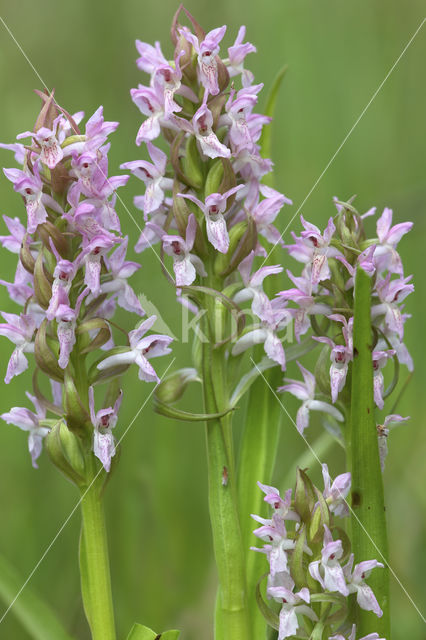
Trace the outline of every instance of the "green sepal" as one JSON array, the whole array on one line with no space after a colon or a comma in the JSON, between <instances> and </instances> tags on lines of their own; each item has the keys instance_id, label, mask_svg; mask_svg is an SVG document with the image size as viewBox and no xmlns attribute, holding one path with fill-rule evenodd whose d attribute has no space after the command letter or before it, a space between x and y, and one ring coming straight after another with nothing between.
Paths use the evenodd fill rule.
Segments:
<instances>
[{"instance_id":1,"label":"green sepal","mask_svg":"<svg viewBox=\"0 0 426 640\"><path fill-rule=\"evenodd\" d=\"M45 444L50 458L57 468L70 480L80 488L85 482L85 463L82 448L81 440L70 431L63 420L59 420L46 437Z\"/></svg>"},{"instance_id":2,"label":"green sepal","mask_svg":"<svg viewBox=\"0 0 426 640\"><path fill-rule=\"evenodd\" d=\"M311 481L307 475L302 469L298 468L297 473L295 492L295 509L305 523L309 524L312 517L312 512L316 501L314 487Z\"/></svg>"},{"instance_id":3,"label":"green sepal","mask_svg":"<svg viewBox=\"0 0 426 640\"><path fill-rule=\"evenodd\" d=\"M186 174L182 167L181 162L181 145L185 135L185 131L182 131L175 136L171 145L170 154L170 158L174 171L174 173L181 182L190 187L197 190L197 184L192 180L190 176Z\"/></svg>"},{"instance_id":4,"label":"green sepal","mask_svg":"<svg viewBox=\"0 0 426 640\"><path fill-rule=\"evenodd\" d=\"M70 430L78 435L83 436L91 426L90 417L82 402L82 400L72 377L68 371L65 371L64 380L64 402L66 414L66 422Z\"/></svg>"},{"instance_id":5,"label":"green sepal","mask_svg":"<svg viewBox=\"0 0 426 640\"><path fill-rule=\"evenodd\" d=\"M37 364L41 370L56 381L63 382L64 376L64 370L59 367L58 362L58 358L54 355L47 342L46 330L48 325L47 319L44 319L37 331L35 339L35 357Z\"/></svg>"},{"instance_id":6,"label":"green sepal","mask_svg":"<svg viewBox=\"0 0 426 640\"><path fill-rule=\"evenodd\" d=\"M306 586L306 574L303 561L304 559L304 548L307 542L306 527L307 526L303 525L302 526L298 533L298 537L291 558L291 574L295 582L297 588L300 589Z\"/></svg>"},{"instance_id":7,"label":"green sepal","mask_svg":"<svg viewBox=\"0 0 426 640\"><path fill-rule=\"evenodd\" d=\"M35 262L34 273L34 291L37 301L43 309L47 309L52 295L52 288L43 263L43 253L40 251Z\"/></svg>"},{"instance_id":8,"label":"green sepal","mask_svg":"<svg viewBox=\"0 0 426 640\"><path fill-rule=\"evenodd\" d=\"M260 588L260 585L263 580L268 574L264 574L259 580L256 586L256 601L260 611L265 619L268 625L275 629L275 630L279 630L279 618L278 614L269 607L267 605L263 599Z\"/></svg>"},{"instance_id":9,"label":"green sepal","mask_svg":"<svg viewBox=\"0 0 426 640\"><path fill-rule=\"evenodd\" d=\"M35 261L30 249L31 238L29 236L26 232L21 243L20 254L20 260L25 270L32 274L34 273Z\"/></svg>"},{"instance_id":10,"label":"green sepal","mask_svg":"<svg viewBox=\"0 0 426 640\"><path fill-rule=\"evenodd\" d=\"M177 630L171 630L158 634L151 629L145 626L138 623L135 623L132 628L128 635L126 640L177 640L181 632Z\"/></svg>"},{"instance_id":11,"label":"green sepal","mask_svg":"<svg viewBox=\"0 0 426 640\"><path fill-rule=\"evenodd\" d=\"M214 160L206 178L204 192L205 198L214 193L218 193L222 180L224 176L224 167L222 162L220 158Z\"/></svg>"},{"instance_id":12,"label":"green sepal","mask_svg":"<svg viewBox=\"0 0 426 640\"><path fill-rule=\"evenodd\" d=\"M106 344L111 337L110 327L107 321L101 318L92 318L81 323L76 330L76 334L81 335L97 329L99 331L94 338L90 340L89 344L84 348L79 351L82 355L98 349L105 344Z\"/></svg>"},{"instance_id":13,"label":"green sepal","mask_svg":"<svg viewBox=\"0 0 426 640\"><path fill-rule=\"evenodd\" d=\"M315 511L310 524L309 535L310 540L315 543L319 543L323 539L324 533L324 526L325 524L328 528L330 524L330 511L322 493L315 487L314 488L318 501L318 506Z\"/></svg>"},{"instance_id":14,"label":"green sepal","mask_svg":"<svg viewBox=\"0 0 426 640\"><path fill-rule=\"evenodd\" d=\"M201 190L204 182L203 162L200 156L197 146L195 136L190 135L188 138L186 144L185 154L182 160L183 171L189 181L197 191Z\"/></svg>"},{"instance_id":15,"label":"green sepal","mask_svg":"<svg viewBox=\"0 0 426 640\"><path fill-rule=\"evenodd\" d=\"M86 136L84 135L76 135L78 134L67 137L62 143L60 147L64 148L72 144L79 142L85 142L86 140Z\"/></svg>"},{"instance_id":16,"label":"green sepal","mask_svg":"<svg viewBox=\"0 0 426 640\"><path fill-rule=\"evenodd\" d=\"M60 255L65 257L68 255L69 245L66 237L57 226L48 220L47 219L44 223L38 226L37 231L44 245L49 252L51 251L50 239Z\"/></svg>"}]
</instances>

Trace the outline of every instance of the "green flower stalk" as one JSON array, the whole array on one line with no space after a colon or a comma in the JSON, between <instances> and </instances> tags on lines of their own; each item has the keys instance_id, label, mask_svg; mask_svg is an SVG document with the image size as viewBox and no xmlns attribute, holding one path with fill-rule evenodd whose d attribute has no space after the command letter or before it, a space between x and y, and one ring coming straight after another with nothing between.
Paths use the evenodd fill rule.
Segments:
<instances>
[{"instance_id":1,"label":"green flower stalk","mask_svg":"<svg viewBox=\"0 0 426 640\"><path fill-rule=\"evenodd\" d=\"M118 378L133 363L137 363L141 380L158 382L158 377L149 361L152 356L168 353L171 338L159 335L143 336L153 326L154 316L129 333L125 329L115 333L112 319L117 304L130 313L145 315L128 279L140 266L126 260L127 238L122 236L120 222L114 207L116 189L126 183L128 176L108 177L108 136L119 124L105 121L101 106L87 122L83 134L78 126L83 117L82 113L71 116L55 102L53 95L40 94L43 106L33 132L22 133L18 138L31 138L31 147L19 143L6 146L14 151L21 168L7 168L4 172L24 201L27 214L26 226L19 218L3 217L11 235L1 237L2 246L19 256L14 282L1 281L13 301L23 308L20 314L2 313L5 323L0 325L0 333L16 345L6 370L6 384L29 367L28 356L33 360L33 394L26 393L35 408L16 407L1 415L2 419L28 432L28 446L35 469L44 444L53 462L79 489L83 522L80 549L81 582L84 607L94 640L115 640L115 630L107 542L102 501L105 485L118 459L114 433L122 398ZM95 386L107 383L106 395L100 409L95 410ZM124 346L115 345L115 340L124 333L126 338Z\"/></svg>"}]
</instances>

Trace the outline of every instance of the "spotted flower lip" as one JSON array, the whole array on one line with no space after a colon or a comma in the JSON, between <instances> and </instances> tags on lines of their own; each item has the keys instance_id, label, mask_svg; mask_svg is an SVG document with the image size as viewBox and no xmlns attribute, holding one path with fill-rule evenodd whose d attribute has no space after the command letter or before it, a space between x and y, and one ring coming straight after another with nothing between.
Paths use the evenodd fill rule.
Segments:
<instances>
[{"instance_id":1,"label":"spotted flower lip","mask_svg":"<svg viewBox=\"0 0 426 640\"><path fill-rule=\"evenodd\" d=\"M243 188L243 185L239 185L230 189L224 193L213 193L208 196L203 204L196 196L185 193L179 193L178 196L192 201L198 206L205 216L208 240L220 253L227 253L229 246L229 236L225 219L223 214L226 212L228 198Z\"/></svg>"},{"instance_id":2,"label":"spotted flower lip","mask_svg":"<svg viewBox=\"0 0 426 640\"><path fill-rule=\"evenodd\" d=\"M400 257L395 248L403 236L411 230L413 226L413 222L407 222L401 223L391 226L393 214L392 210L386 207L377 222L377 234L379 242L374 253L374 260L378 270L382 272L386 269L401 276L403 275L403 267Z\"/></svg>"},{"instance_id":3,"label":"spotted flower lip","mask_svg":"<svg viewBox=\"0 0 426 640\"><path fill-rule=\"evenodd\" d=\"M117 422L119 409L121 405L123 394L121 389L113 407L104 408L95 413L94 389L92 385L89 389L89 406L91 421L94 428L93 443L93 450L95 455L102 463L106 472L110 471L112 457L116 454L115 442L112 430L115 426Z\"/></svg>"},{"instance_id":4,"label":"spotted flower lip","mask_svg":"<svg viewBox=\"0 0 426 640\"><path fill-rule=\"evenodd\" d=\"M219 92L217 63L217 56L219 52L219 45L225 34L227 26L224 26L214 29L206 34L205 38L200 42L198 38L186 27L182 27L179 31L180 35L184 37L194 48L198 56L198 68L200 81L206 90L212 95L217 95Z\"/></svg>"},{"instance_id":5,"label":"spotted flower lip","mask_svg":"<svg viewBox=\"0 0 426 640\"><path fill-rule=\"evenodd\" d=\"M40 150L40 160L50 168L48 169L54 169L59 162L63 159L64 154L57 136L58 134L58 124L63 117L61 113L53 122L52 130L43 126L35 132L27 131L18 135L16 139L31 137L35 143L34 151Z\"/></svg>"},{"instance_id":6,"label":"spotted flower lip","mask_svg":"<svg viewBox=\"0 0 426 640\"><path fill-rule=\"evenodd\" d=\"M340 564L339 560L343 555L343 548L341 540L334 541L330 531L326 525L324 525L324 541L320 560L309 563L309 571L312 577L320 583L323 589L333 592L337 591L344 596L349 596L349 590L345 578L343 569Z\"/></svg>"},{"instance_id":7,"label":"spotted flower lip","mask_svg":"<svg viewBox=\"0 0 426 640\"><path fill-rule=\"evenodd\" d=\"M374 568L384 568L383 564L374 559L357 563L353 569L354 555L352 554L343 569L348 588L350 593L356 593L358 605L363 609L368 611L372 611L380 618L383 613L371 588L365 582Z\"/></svg>"}]
</instances>

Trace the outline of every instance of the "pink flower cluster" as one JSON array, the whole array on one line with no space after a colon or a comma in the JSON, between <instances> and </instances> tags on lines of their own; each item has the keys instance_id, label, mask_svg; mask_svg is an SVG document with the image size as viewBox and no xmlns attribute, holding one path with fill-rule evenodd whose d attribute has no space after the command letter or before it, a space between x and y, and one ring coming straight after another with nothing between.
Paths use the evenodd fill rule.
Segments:
<instances>
[{"instance_id":1,"label":"pink flower cluster","mask_svg":"<svg viewBox=\"0 0 426 640\"><path fill-rule=\"evenodd\" d=\"M312 338L328 347L331 363L329 370L329 388L321 387L321 393L329 396L331 402L318 401L315 394L316 381L314 376L299 364L305 382L287 379L279 391L289 392L304 402L297 413L297 426L300 433L309 425L309 410L322 411L342 423L345 402L340 400L346 384L348 371L354 355L353 342L354 276L358 265L370 275L372 282L372 304L371 313L374 335L372 356L374 375L374 399L378 409L383 409L386 395L384 369L389 361L397 361L413 371L412 359L403 341L405 321L411 316L405 313L403 301L414 289L410 276L404 277L402 262L397 250L398 241L413 227L411 221L392 225L392 211L386 207L376 222L376 237L369 238L364 230L365 219L375 215L375 207L360 216L350 204L336 201L337 215L329 220L324 234L314 225L301 218L303 229L299 237L293 233L294 243L286 246L289 254L304 266L300 277L287 272L295 287L278 293L278 297L292 305L289 311L294 319L295 336L299 342L312 326L316 334ZM383 467L386 450L387 423L407 420L397 415L387 416L378 434L382 438L381 455Z\"/></svg>"},{"instance_id":2,"label":"pink flower cluster","mask_svg":"<svg viewBox=\"0 0 426 640\"><path fill-rule=\"evenodd\" d=\"M135 205L143 211L146 225L136 246L138 252L160 240L164 253L172 257L177 290L199 283L209 287L216 276L220 279L222 291L240 272L239 287L235 302L252 299L256 323L234 346L233 354L237 355L254 344L264 343L266 354L285 369L285 354L278 334L292 319L281 300L270 301L262 289L262 282L266 275L282 271L281 267L264 268L251 273L254 257L267 255L262 242L282 244L280 233L274 225L277 216L283 206L292 202L279 192L263 184L261 179L272 170L272 162L262 157L259 142L263 126L270 122L270 118L255 112L262 84L253 84L253 74L245 68L246 56L257 49L245 41L245 26L241 27L234 43L223 54L226 25L205 33L189 12L182 8L178 12L172 26L174 53L172 60L166 58L158 42L154 46L137 40L138 67L149 76L149 84L131 90L131 98L145 117L136 137L137 145L145 143L151 160L136 160L123 164L122 168L130 171L145 184L145 194L135 198ZM192 28L178 24L180 11L185 13ZM169 148L167 154L153 143L161 137Z\"/></svg>"},{"instance_id":3,"label":"pink flower cluster","mask_svg":"<svg viewBox=\"0 0 426 640\"><path fill-rule=\"evenodd\" d=\"M364 561L354 565L354 556L350 551L348 540L343 541L339 535L341 531L335 523L335 518L348 516L348 507L345 499L350 489L350 473L338 475L332 484L327 465L322 464L324 489L322 493L314 487L306 474L299 469L297 483L303 484L303 490L299 491L297 485L294 500L290 488L282 499L277 488L257 483L265 495L264 499L272 509L272 516L268 520L256 515L252 516L261 526L254 531L255 535L265 543L262 549L252 548L265 554L269 564L267 587L267 597L279 603L281 607L277 624L279 640L298 634L304 627L304 618L312 621L306 631L318 622L319 627L337 635L329 636L338 640L345 639L340 630L346 627L344 619L336 623L340 616L335 614L340 610L345 611L345 600L351 594L355 594L358 606L381 617L382 611L372 590L366 582L372 570L383 565L375 560ZM324 620L323 605L328 599L332 607L328 618ZM378 640L378 634L371 634L359 640ZM355 627L347 640L355 640Z\"/></svg>"},{"instance_id":4,"label":"pink flower cluster","mask_svg":"<svg viewBox=\"0 0 426 640\"><path fill-rule=\"evenodd\" d=\"M44 103L33 132L26 131L17 138L30 138L30 147L18 143L1 146L14 151L20 168L6 168L3 173L23 199L27 213L25 225L19 218L3 217L10 234L0 238L3 247L19 256L14 282L0 281L8 290L10 298L23 310L19 313L1 313L6 323L0 324L0 334L8 338L15 346L7 367L5 382L9 382L28 368L27 354L34 354L36 370L52 378L53 402L45 398L40 391L29 397L35 406L36 413L18 407L2 415L3 419L29 432L29 446L34 467L41 450L42 440L49 431L46 409L66 420L67 410L62 385L67 378L83 394L81 400L87 414L86 428L92 431L94 452L108 471L115 451L112 429L116 422L122 393L114 406L102 409L95 414L92 384L101 370L132 362L138 364L141 380L159 380L147 358L168 352L169 336L141 337L153 324L154 317L129 334L130 345L117 351L109 322L117 305L141 317L145 314L128 279L141 265L126 260L128 239L122 235L119 218L115 209L116 189L126 184L128 176L108 176L108 136L118 127L118 123L105 121L102 106L86 122L84 133L78 128L84 114L80 112L71 116L54 101L53 95L40 94ZM90 376L86 369L86 357L101 348L106 351Z\"/></svg>"}]
</instances>

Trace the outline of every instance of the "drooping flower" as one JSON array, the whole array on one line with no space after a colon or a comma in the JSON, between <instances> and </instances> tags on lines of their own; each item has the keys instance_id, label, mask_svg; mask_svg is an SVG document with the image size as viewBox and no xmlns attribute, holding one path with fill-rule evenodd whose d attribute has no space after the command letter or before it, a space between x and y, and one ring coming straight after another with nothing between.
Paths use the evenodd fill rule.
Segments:
<instances>
[{"instance_id":1,"label":"drooping flower","mask_svg":"<svg viewBox=\"0 0 426 640\"><path fill-rule=\"evenodd\" d=\"M139 379L149 382L159 382L159 378L149 361L150 358L158 357L172 352L168 347L173 338L163 335L155 334L143 337L148 330L151 329L157 318L153 315L142 323L139 327L129 333L130 349L120 353L108 356L97 365L98 369L103 370L119 365L135 363L139 368Z\"/></svg>"},{"instance_id":2,"label":"drooping flower","mask_svg":"<svg viewBox=\"0 0 426 640\"><path fill-rule=\"evenodd\" d=\"M313 410L327 413L340 422L344 420L343 415L333 406L323 401L315 400L315 389L316 383L315 376L306 369L298 362L296 362L302 374L304 379L303 383L299 381L285 378L286 384L278 388L279 393L287 391L302 401L302 405L297 412L296 422L298 431L302 434L309 424L309 412Z\"/></svg>"},{"instance_id":3,"label":"drooping flower","mask_svg":"<svg viewBox=\"0 0 426 640\"><path fill-rule=\"evenodd\" d=\"M340 517L344 517L349 514L349 510L346 497L348 495L351 483L351 473L349 472L340 475L336 477L332 484L329 473L327 464L323 463L322 466L322 473L324 481L324 490L323 494L326 501L331 512Z\"/></svg>"},{"instance_id":4,"label":"drooping flower","mask_svg":"<svg viewBox=\"0 0 426 640\"><path fill-rule=\"evenodd\" d=\"M42 442L44 438L49 432L48 428L40 425L40 421L46 418L46 410L39 402L36 397L26 392L27 396L33 404L35 408L35 413L26 408L20 407L13 407L10 412L4 413L0 416L7 424L12 424L23 430L28 432L28 446L31 457L33 468L39 468L36 462L42 451Z\"/></svg>"},{"instance_id":5,"label":"drooping flower","mask_svg":"<svg viewBox=\"0 0 426 640\"><path fill-rule=\"evenodd\" d=\"M363 561L357 564L352 570L355 555L351 554L347 564L343 568L348 587L349 593L356 593L358 605L363 609L368 611L372 611L380 618L383 613L371 588L365 582L374 568L384 568L384 565L376 560Z\"/></svg>"},{"instance_id":6,"label":"drooping flower","mask_svg":"<svg viewBox=\"0 0 426 640\"><path fill-rule=\"evenodd\" d=\"M5 378L5 383L8 384L14 376L17 376L28 368L28 361L24 353L34 353L34 347L33 337L36 327L36 322L33 316L29 314L23 314L17 315L4 312L1 314L6 321L6 324L0 324L0 334L6 337L13 342L16 346L11 356L9 361Z\"/></svg>"},{"instance_id":7,"label":"drooping flower","mask_svg":"<svg viewBox=\"0 0 426 640\"><path fill-rule=\"evenodd\" d=\"M180 33L194 48L198 55L198 68L200 81L208 93L216 96L219 92L217 62L217 56L219 52L219 45L225 34L226 30L226 26L214 29L206 34L205 38L200 42L198 38L186 27L180 28Z\"/></svg>"}]
</instances>

